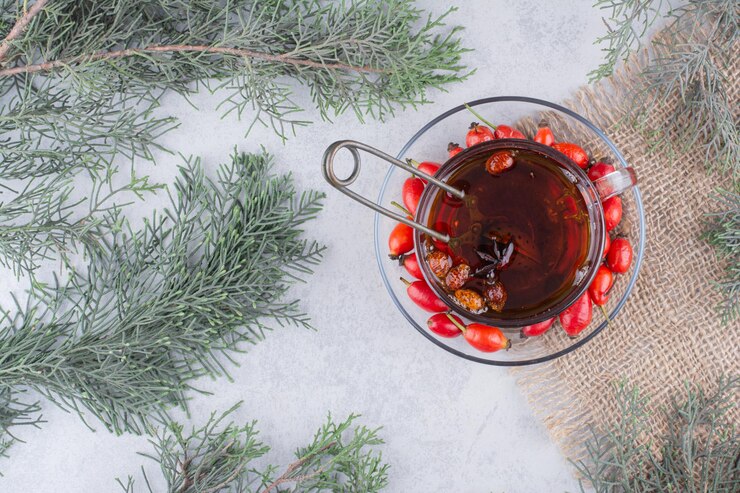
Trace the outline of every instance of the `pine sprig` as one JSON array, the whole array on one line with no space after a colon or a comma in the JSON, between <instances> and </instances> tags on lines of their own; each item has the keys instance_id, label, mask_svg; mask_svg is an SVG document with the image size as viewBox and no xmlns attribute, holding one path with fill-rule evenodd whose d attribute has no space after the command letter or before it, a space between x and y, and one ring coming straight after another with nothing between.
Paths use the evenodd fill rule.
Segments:
<instances>
[{"instance_id":1,"label":"pine sprig","mask_svg":"<svg viewBox=\"0 0 740 493\"><path fill-rule=\"evenodd\" d=\"M590 82L594 82L612 75L617 64L628 59L631 53L642 45L642 39L650 27L660 16L661 8L663 4L663 0L597 0L594 6L599 9L609 11L609 17L603 19L607 29L607 34L596 39L596 43L608 45L601 50L605 52L605 60L598 68L589 73Z\"/></svg>"},{"instance_id":2,"label":"pine sprig","mask_svg":"<svg viewBox=\"0 0 740 493\"><path fill-rule=\"evenodd\" d=\"M133 175L124 185L116 187L112 184L113 175L91 168L86 175L90 178L85 196L74 197L75 188L80 186L80 180L75 182L76 174L73 170L18 182L24 188L16 191L5 185L5 189L0 189L0 266L11 268L19 278L23 274L29 274L33 283L37 283L34 272L42 262L58 260L66 267L72 254L96 250L110 229L118 227L120 220L120 210L131 202L121 202L120 198L128 194L140 197L158 190L161 186L149 183L146 177L140 178ZM3 201L6 195L11 197Z\"/></svg>"},{"instance_id":3,"label":"pine sprig","mask_svg":"<svg viewBox=\"0 0 740 493\"><path fill-rule=\"evenodd\" d=\"M710 393L687 383L685 387L686 399L673 401L671 408L665 411L669 425L668 430L659 443L644 443L644 433L650 428L650 415L647 410L649 397L623 382L616 387L616 404L621 418L607 430L595 430L593 439L586 443L588 458L575 464L579 472L596 493L659 492L689 492L734 493L740 488L740 438L732 418L733 408L737 407L737 393L740 386L740 378L734 377L719 380L716 391ZM582 481L581 488L585 492L585 485Z\"/></svg>"},{"instance_id":4,"label":"pine sprig","mask_svg":"<svg viewBox=\"0 0 740 493\"><path fill-rule=\"evenodd\" d=\"M368 117L384 119L397 108L427 103L429 90L465 79L469 73L459 62L465 50L458 39L459 27L446 28L443 22L452 9L435 18L415 7L413 0L330 2L310 0L222 0L214 2L171 0L38 0L34 2L0 0L0 102L0 176L4 180L28 180L89 169L107 176L117 159L152 160L162 134L178 126L173 118L159 115L158 106L163 93L172 92L187 96L203 89L219 92L221 110L250 120L273 128L283 138L309 122L298 115L303 109L294 99L296 91L308 91L324 120L351 110L362 120ZM19 274L51 257L63 257L64 247L33 237L38 230L30 227L23 232L31 245L44 245L1 261L14 266ZM46 189L31 190L44 181L24 185L35 195L49 193ZM73 204L63 203L58 206L65 210ZM104 221L95 215L90 222Z\"/></svg>"},{"instance_id":5,"label":"pine sprig","mask_svg":"<svg viewBox=\"0 0 740 493\"><path fill-rule=\"evenodd\" d=\"M254 469L250 462L264 456L270 448L259 441L255 422L240 426L226 421L238 407L238 405L220 415L213 413L205 425L185 433L184 427L177 423L172 423L157 434L150 442L154 449L154 453L141 454L158 463L166 483L167 493L201 493L209 491L243 491L258 479L249 477L254 475ZM117 480L127 493L141 491L130 476L126 482ZM153 492L146 473L142 466L142 474L148 491Z\"/></svg>"},{"instance_id":6,"label":"pine sprig","mask_svg":"<svg viewBox=\"0 0 740 493\"><path fill-rule=\"evenodd\" d=\"M296 302L283 299L290 285L308 274L321 257L323 247L302 237L302 224L316 216L323 196L312 191L297 198L290 177L270 175L271 158L266 155L235 154L230 162L221 167L216 181L209 180L198 160L187 162L174 186L171 207L162 214L154 214L140 230L133 230L124 220L102 247L89 252L90 260L85 271L76 271L71 282L48 287L0 321L0 386L6 388L33 388L61 407L98 418L110 431L145 433L152 416L165 421L167 409L175 405L184 406L194 377L227 374L221 359L263 339L269 322L311 327Z\"/></svg>"},{"instance_id":7,"label":"pine sprig","mask_svg":"<svg viewBox=\"0 0 740 493\"><path fill-rule=\"evenodd\" d=\"M692 0L682 7L668 11L670 23L664 30L660 39L654 42L649 54L650 60L644 69L633 93L626 99L631 101L626 118L647 136L655 149L671 153L683 152L692 147L703 146L706 167L730 176L736 180L740 177L740 133L738 129L738 115L729 96L726 75L736 53L740 30L740 11L735 0ZM606 62L591 74L597 79L612 75L616 61L627 58L641 43L640 37L660 16L663 0L626 0L617 2L609 1L596 3L611 6L613 14L609 22L609 35L597 41L606 43ZM675 106L675 113L657 122L652 118L654 107Z\"/></svg>"},{"instance_id":8,"label":"pine sprig","mask_svg":"<svg viewBox=\"0 0 740 493\"><path fill-rule=\"evenodd\" d=\"M97 1L57 0L46 5L32 20L23 34L11 42L6 68L0 68L0 80L18 76L32 82L34 75L61 77L78 93L97 101L113 94L134 94L149 102L157 99L159 88L188 94L201 84L230 89L224 108L242 113L251 108L252 117L271 125L283 136L295 126L306 123L289 116L301 109L292 99L293 87L288 78L307 88L324 119L351 109L361 120L366 114L381 119L393 112L394 105L414 105L427 102L426 90L464 79L468 74L459 59L465 51L456 36L460 28L453 28L444 37L436 34L450 10L438 17L422 18L423 13L409 0L378 1L360 0L350 3L325 3L308 0L185 2L177 0L109 0Z\"/></svg>"},{"instance_id":9,"label":"pine sprig","mask_svg":"<svg viewBox=\"0 0 740 493\"><path fill-rule=\"evenodd\" d=\"M159 464L168 493L201 493L221 491L236 493L274 493L292 491L318 492L323 491L350 491L377 492L387 485L387 465L382 462L381 454L373 452L372 447L382 444L378 431L361 426L351 429L358 416L352 415L337 424L331 418L318 430L311 445L297 450L296 461L290 464L282 475L276 476L277 467L270 465L259 469L251 462L266 455L271 449L259 440L255 422L240 426L226 421L239 405L220 415L212 414L207 424L184 435L182 425L174 424L151 440L155 452L146 456ZM141 491L130 476L125 483L119 479L120 484L127 493ZM149 479L142 468L146 491L153 492Z\"/></svg>"},{"instance_id":10,"label":"pine sprig","mask_svg":"<svg viewBox=\"0 0 740 493\"><path fill-rule=\"evenodd\" d=\"M364 451L365 447L379 445L384 442L378 436L378 429L369 429L363 426L355 428L348 442L343 437L348 433L353 422L359 416L351 415L344 421L337 424L329 416L326 423L317 431L311 444L306 447L299 448L295 454L297 461L288 466L282 475L275 477L271 473L274 469L263 475L263 488L257 491L264 493L283 491L280 485L293 483L295 489L302 491L341 491L345 481L352 491L362 491L373 492L378 491L387 485L387 465L383 463L381 455Z\"/></svg>"},{"instance_id":11,"label":"pine sprig","mask_svg":"<svg viewBox=\"0 0 740 493\"><path fill-rule=\"evenodd\" d=\"M3 144L0 148L0 175L5 180L44 176L53 173L62 173L77 168L104 169L114 158L121 156L132 160L137 158L151 160L153 150L162 149L156 142L159 137L177 125L173 118L154 118L151 113L158 106L154 100L144 105L138 95L100 94L96 97L81 96L60 85L60 80L36 77L31 80L16 79L0 81L0 87L4 92L0 98L0 134Z\"/></svg>"},{"instance_id":12,"label":"pine sprig","mask_svg":"<svg viewBox=\"0 0 740 493\"><path fill-rule=\"evenodd\" d=\"M716 197L716 201L721 208L720 212L710 214L708 218L708 229L705 235L706 240L714 247L722 262L726 264L726 278L718 283L718 287L723 296L723 300L718 307L722 320L729 323L740 315L740 193L720 189Z\"/></svg>"},{"instance_id":13,"label":"pine sprig","mask_svg":"<svg viewBox=\"0 0 740 493\"><path fill-rule=\"evenodd\" d=\"M0 390L0 457L7 457L6 451L15 442L20 440L13 433L15 428L23 426L38 426L43 421L40 414L41 410L40 403L36 402L27 403L18 398L20 392L8 387L2 387Z\"/></svg>"}]
</instances>

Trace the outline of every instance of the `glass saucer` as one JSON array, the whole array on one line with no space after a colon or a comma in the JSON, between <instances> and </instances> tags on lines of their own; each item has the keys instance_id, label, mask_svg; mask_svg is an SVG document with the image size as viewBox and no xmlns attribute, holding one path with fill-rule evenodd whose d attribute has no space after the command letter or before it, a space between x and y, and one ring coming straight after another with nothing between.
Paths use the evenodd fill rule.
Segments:
<instances>
[{"instance_id":1,"label":"glass saucer","mask_svg":"<svg viewBox=\"0 0 740 493\"><path fill-rule=\"evenodd\" d=\"M387 239L396 222L382 215L375 213L374 236L376 258L382 279L394 304L414 328L430 341L445 350L460 357L480 363L501 366L515 366L537 364L557 358L587 344L607 326L607 318L613 322L626 302L635 284L644 255L645 221L639 188L635 187L630 191L622 195L623 217L619 226L611 232L612 239L618 236L626 237L633 246L634 256L629 272L617 276L608 301L603 311L595 305L591 324L576 338L570 338L564 332L557 321L547 333L539 337L522 338L515 332L506 332L512 340L512 347L507 351L484 353L470 347L463 337L443 338L429 331L426 322L431 314L420 309L407 297L405 285L398 279L403 276L410 277L403 267L388 258ZM531 138L536 131L538 123L544 119L553 131L556 141L574 142L583 147L594 159L611 162L617 168L627 166L625 159L616 147L598 127L576 113L559 105L535 98L507 96L486 98L466 103L489 121L515 127ZM447 160L447 143L451 141L463 144L470 121L480 121L463 104L440 114L415 133L398 153L397 158L403 160L410 158L420 161L431 161L442 163ZM378 204L387 207L391 201L401 201L401 185L410 174L392 165L386 174L377 200Z\"/></svg>"}]
</instances>

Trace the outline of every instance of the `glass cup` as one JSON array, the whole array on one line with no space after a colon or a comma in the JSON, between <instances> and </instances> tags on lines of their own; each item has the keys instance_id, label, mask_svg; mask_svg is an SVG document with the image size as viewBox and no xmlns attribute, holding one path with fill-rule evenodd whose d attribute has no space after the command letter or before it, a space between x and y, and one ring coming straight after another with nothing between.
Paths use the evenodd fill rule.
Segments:
<instances>
[{"instance_id":1,"label":"glass cup","mask_svg":"<svg viewBox=\"0 0 740 493\"><path fill-rule=\"evenodd\" d=\"M575 100L567 107L540 99L521 96L495 96L480 99L443 110L411 134L405 144L394 152L394 166L388 166L383 176L365 172L358 180L360 152L368 147L361 144L346 148L358 162L351 173L344 173L346 162L340 159L337 169L347 178L339 180L338 188L345 194L352 195L352 191L345 187L353 183L367 190L380 189L374 201L358 198L365 205L388 205L400 199L403 184L414 170L405 166L408 159L441 163L448 161L447 142L463 140L471 120L481 121L480 117L471 113L470 108L492 121L514 126L528 136L535 136L540 122L545 121L558 142L573 142L584 148L594 160L609 162L618 170L629 166L619 148L599 126L612 127L600 112ZM381 282L387 290L390 301L412 328L428 341L454 356L481 364L499 366L517 366L538 364L556 359L586 346L611 324L619 331L619 318L637 284L645 251L647 228L639 185L621 195L623 213L621 222L609 235L626 238L633 247L634 258L627 272L616 276L607 301L599 310L594 309L591 323L576 337L570 337L556 324L545 335L530 338L512 328L502 328L513 345L508 351L483 353L472 347L461 337L444 337L429 330L427 322L431 314L418 306L408 297L406 287L398 277L409 277L406 269L396 261L389 260L388 237L399 222L406 222L405 217L378 211L374 215L374 251ZM381 159L363 154L363 166L381 165ZM324 170L325 177L332 182L333 168ZM386 154L374 149L370 153L383 158ZM467 315L460 318L467 322Z\"/></svg>"},{"instance_id":2,"label":"glass cup","mask_svg":"<svg viewBox=\"0 0 740 493\"><path fill-rule=\"evenodd\" d=\"M509 310L505 314L489 310L481 312L471 312L460 305L433 272L426 259L426 255L416 255L426 281L452 312L471 320L505 329L523 327L555 317L577 300L587 289L595 275L601 262L605 244L605 227L602 201L622 193L638 183L634 170L629 167L620 168L592 182L581 168L568 157L549 146L525 139L498 139L475 145L454 156L444 163L434 176L430 176L409 165L379 150L355 141L341 141L333 143L326 151L323 164L324 175L328 182L347 195L374 210L414 228L414 243L416 252L427 252L428 239L449 244L457 239L444 232L433 229L432 205L439 194L450 194L465 202L474 198L451 186L447 180L459 170L496 152L505 151L511 152L526 151L537 154L556 166L568 181L575 185L585 204L585 211L588 215L588 240L586 259L579 265L569 266L575 274L575 281L564 295L523 313ZM410 219L380 206L346 188L360 175L360 150L381 158L427 181L428 185L424 188L414 218ZM352 153L354 166L348 178L340 180L334 172L334 158L340 149L347 149ZM527 207L546 207L538 196Z\"/></svg>"}]
</instances>

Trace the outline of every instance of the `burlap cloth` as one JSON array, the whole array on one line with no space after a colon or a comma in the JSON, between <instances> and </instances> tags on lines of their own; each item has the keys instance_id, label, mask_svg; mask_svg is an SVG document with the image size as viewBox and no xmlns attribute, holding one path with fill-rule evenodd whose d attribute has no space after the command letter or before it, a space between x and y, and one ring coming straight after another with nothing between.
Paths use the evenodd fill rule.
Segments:
<instances>
[{"instance_id":1,"label":"burlap cloth","mask_svg":"<svg viewBox=\"0 0 740 493\"><path fill-rule=\"evenodd\" d=\"M637 172L645 210L647 234L644 261L634 290L616 320L582 348L549 363L513 370L535 412L545 423L552 437L570 459L583 459L583 444L591 436L591 427L602 428L616 423L620 414L615 404L614 382L624 379L652 396L652 439L666 429L662 412L673 398L682 396L684 382L691 381L710 389L715 387L719 376L740 373L740 321L723 326L715 309L720 297L711 283L722 278L722 267L712 248L699 237L706 228L704 213L718 209L710 198L717 187L730 188L731 179L706 172L702 147L698 146L681 155L650 151L650 142L631 126L619 123L631 88L636 84L643 61L635 59L610 80L581 89L566 105L604 129ZM726 85L737 110L740 64L737 57L727 75ZM674 114L675 105L652 109L648 129Z\"/></svg>"}]
</instances>

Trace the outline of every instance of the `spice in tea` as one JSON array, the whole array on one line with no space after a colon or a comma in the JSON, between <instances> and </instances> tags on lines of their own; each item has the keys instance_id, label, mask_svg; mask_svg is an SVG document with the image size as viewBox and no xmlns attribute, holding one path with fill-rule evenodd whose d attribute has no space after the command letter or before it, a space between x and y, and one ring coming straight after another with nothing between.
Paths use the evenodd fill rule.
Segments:
<instances>
[{"instance_id":1,"label":"spice in tea","mask_svg":"<svg viewBox=\"0 0 740 493\"><path fill-rule=\"evenodd\" d=\"M429 226L438 231L449 232L453 240L440 252L441 246L427 240L427 260L452 259L451 267L434 265L439 283L459 305L472 312L499 318L519 318L541 312L542 307L555 305L569 293L584 271L589 245L589 217L582 194L564 171L549 158L533 151L521 150L498 151L472 159L453 172L446 180L451 186L465 191L467 199L461 200L440 191L431 203Z\"/></svg>"}]
</instances>

